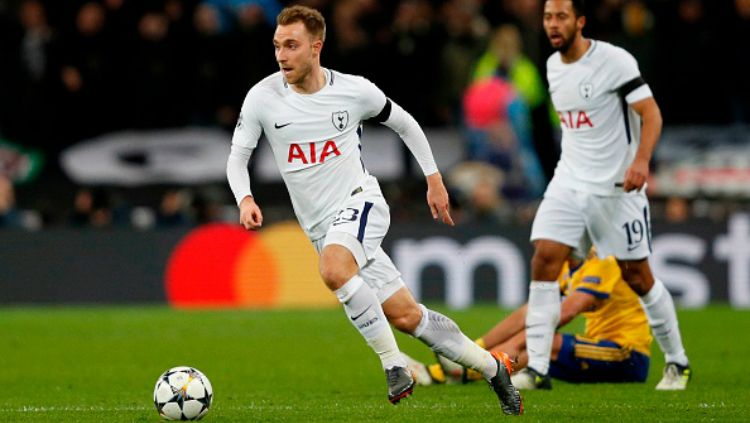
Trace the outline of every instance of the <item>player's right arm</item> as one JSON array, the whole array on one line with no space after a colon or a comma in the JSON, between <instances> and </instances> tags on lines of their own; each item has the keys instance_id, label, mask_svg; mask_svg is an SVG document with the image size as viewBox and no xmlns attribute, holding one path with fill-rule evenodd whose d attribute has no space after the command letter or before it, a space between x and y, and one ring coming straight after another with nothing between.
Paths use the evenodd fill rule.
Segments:
<instances>
[{"instance_id":1,"label":"player's right arm","mask_svg":"<svg viewBox=\"0 0 750 423\"><path fill-rule=\"evenodd\" d=\"M256 112L257 93L253 88L246 97L234 132L230 154L227 163L227 178L231 189L240 210L240 223L248 230L258 229L262 224L263 218L261 210L255 201L251 191L248 164L254 150L262 133L262 126Z\"/></svg>"}]
</instances>

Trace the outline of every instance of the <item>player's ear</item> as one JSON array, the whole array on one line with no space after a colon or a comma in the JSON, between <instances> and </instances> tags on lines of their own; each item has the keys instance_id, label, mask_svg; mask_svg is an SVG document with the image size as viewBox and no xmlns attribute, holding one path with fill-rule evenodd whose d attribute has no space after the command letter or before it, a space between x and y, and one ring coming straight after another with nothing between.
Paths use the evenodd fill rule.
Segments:
<instances>
[{"instance_id":1,"label":"player's ear","mask_svg":"<svg viewBox=\"0 0 750 423\"><path fill-rule=\"evenodd\" d=\"M576 22L577 28L579 31L583 29L586 23L586 16L579 16L578 18L577 16Z\"/></svg>"},{"instance_id":2,"label":"player's ear","mask_svg":"<svg viewBox=\"0 0 750 423\"><path fill-rule=\"evenodd\" d=\"M319 39L317 39L312 42L312 45L313 53L319 57L323 46L323 41Z\"/></svg>"}]
</instances>

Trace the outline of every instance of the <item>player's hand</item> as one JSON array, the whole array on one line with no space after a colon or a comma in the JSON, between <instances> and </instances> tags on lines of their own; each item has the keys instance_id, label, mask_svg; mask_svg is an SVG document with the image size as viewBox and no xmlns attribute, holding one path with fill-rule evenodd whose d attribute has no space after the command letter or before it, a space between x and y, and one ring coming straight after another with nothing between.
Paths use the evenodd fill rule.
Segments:
<instances>
[{"instance_id":1,"label":"player's hand","mask_svg":"<svg viewBox=\"0 0 750 423\"><path fill-rule=\"evenodd\" d=\"M260 208L255 202L252 196L247 196L240 202L240 223L248 230L256 230L262 226L263 217Z\"/></svg>"},{"instance_id":2,"label":"player's hand","mask_svg":"<svg viewBox=\"0 0 750 423\"><path fill-rule=\"evenodd\" d=\"M642 159L636 157L626 171L623 184L623 188L625 192L629 192L633 190L639 190L643 187L647 180L649 175L649 165L648 160Z\"/></svg>"},{"instance_id":3,"label":"player's hand","mask_svg":"<svg viewBox=\"0 0 750 423\"><path fill-rule=\"evenodd\" d=\"M449 208L449 197L446 189L443 183L440 173L434 173L434 174L427 176L428 189L427 190L427 201L431 211L434 220L440 220L445 224L452 226L454 226L454 223L450 215Z\"/></svg>"}]
</instances>

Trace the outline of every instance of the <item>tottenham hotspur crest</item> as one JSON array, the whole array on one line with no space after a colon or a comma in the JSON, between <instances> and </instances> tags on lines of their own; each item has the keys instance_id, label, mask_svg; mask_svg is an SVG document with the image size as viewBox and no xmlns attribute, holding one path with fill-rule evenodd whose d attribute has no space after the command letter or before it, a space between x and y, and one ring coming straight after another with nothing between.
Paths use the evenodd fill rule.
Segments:
<instances>
[{"instance_id":1,"label":"tottenham hotspur crest","mask_svg":"<svg viewBox=\"0 0 750 423\"><path fill-rule=\"evenodd\" d=\"M588 100L592 97L593 91L593 85L590 83L584 83L579 86L579 90L580 94L583 99Z\"/></svg>"},{"instance_id":2,"label":"tottenham hotspur crest","mask_svg":"<svg viewBox=\"0 0 750 423\"><path fill-rule=\"evenodd\" d=\"M343 131L347 127L349 118L348 111L340 111L332 113L332 123L339 131Z\"/></svg>"}]
</instances>

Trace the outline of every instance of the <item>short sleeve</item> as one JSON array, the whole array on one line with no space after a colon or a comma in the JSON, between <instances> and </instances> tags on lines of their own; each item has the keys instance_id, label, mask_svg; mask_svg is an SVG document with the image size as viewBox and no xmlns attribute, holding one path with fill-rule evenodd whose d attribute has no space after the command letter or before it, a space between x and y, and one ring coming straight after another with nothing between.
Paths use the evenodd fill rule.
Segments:
<instances>
[{"instance_id":1,"label":"short sleeve","mask_svg":"<svg viewBox=\"0 0 750 423\"><path fill-rule=\"evenodd\" d=\"M381 113L386 105L387 99L382 90L373 83L365 78L361 78L361 96L363 107L363 113L362 120L369 119L378 115Z\"/></svg>"},{"instance_id":2,"label":"short sleeve","mask_svg":"<svg viewBox=\"0 0 750 423\"><path fill-rule=\"evenodd\" d=\"M636 60L632 55L622 48L616 47L613 50L609 61L608 61L612 78L612 89L625 99L628 105L652 96L652 92L646 82L642 77Z\"/></svg>"},{"instance_id":3,"label":"short sleeve","mask_svg":"<svg viewBox=\"0 0 750 423\"><path fill-rule=\"evenodd\" d=\"M246 96L241 109L232 139L232 144L247 148L256 148L262 133L262 127L259 116L257 112L257 106L260 101L260 94L258 89L251 89Z\"/></svg>"},{"instance_id":4,"label":"short sleeve","mask_svg":"<svg viewBox=\"0 0 750 423\"><path fill-rule=\"evenodd\" d=\"M573 289L589 294L601 299L607 299L611 295L616 283L620 277L620 271L615 259L611 257L604 259L593 258L589 260L584 267L580 269L575 276L573 283Z\"/></svg>"}]
</instances>

